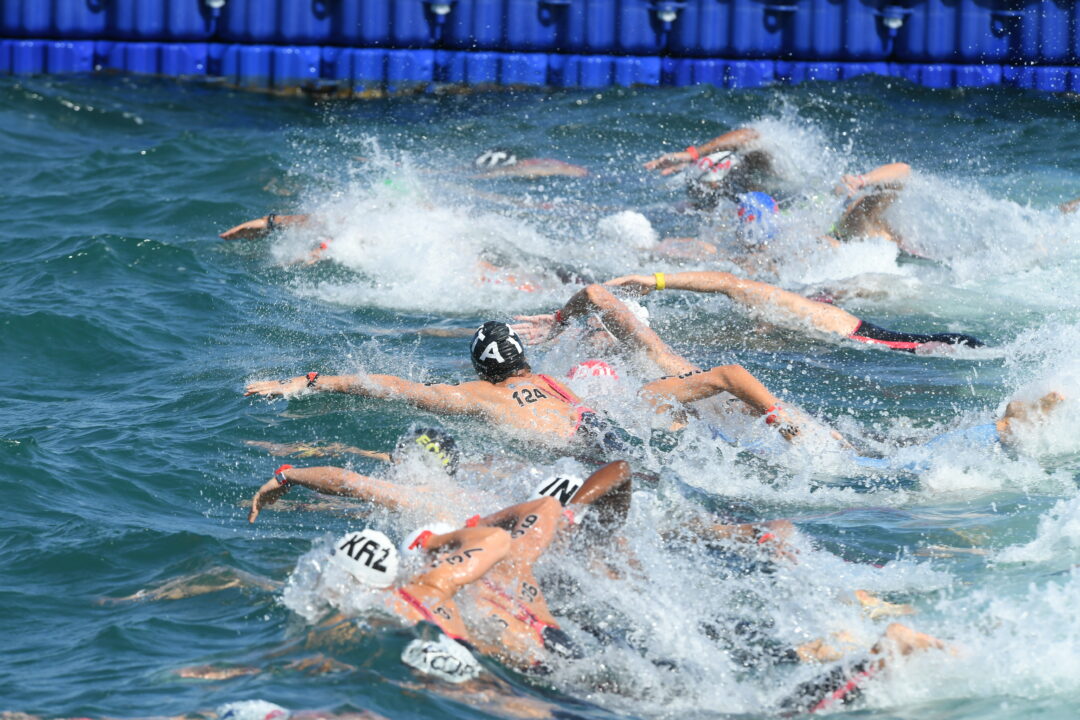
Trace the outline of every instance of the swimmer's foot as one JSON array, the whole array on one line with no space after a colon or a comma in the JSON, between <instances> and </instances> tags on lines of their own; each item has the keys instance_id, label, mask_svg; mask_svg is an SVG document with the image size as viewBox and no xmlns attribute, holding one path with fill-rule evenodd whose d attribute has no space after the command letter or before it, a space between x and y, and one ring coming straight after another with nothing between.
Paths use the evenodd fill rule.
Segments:
<instances>
[{"instance_id":1,"label":"swimmer's foot","mask_svg":"<svg viewBox=\"0 0 1080 720\"><path fill-rule=\"evenodd\" d=\"M881 599L864 590L857 590L853 593L863 611L870 619L874 620L886 617L893 617L914 614L915 610L911 605L891 603Z\"/></svg>"}]
</instances>

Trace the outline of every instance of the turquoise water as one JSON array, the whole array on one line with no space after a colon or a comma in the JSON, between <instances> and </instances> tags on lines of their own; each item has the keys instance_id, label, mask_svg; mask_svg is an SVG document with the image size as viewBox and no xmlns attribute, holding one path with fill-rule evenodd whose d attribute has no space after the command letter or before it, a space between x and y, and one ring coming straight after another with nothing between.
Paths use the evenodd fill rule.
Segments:
<instances>
[{"instance_id":1,"label":"turquoise water","mask_svg":"<svg viewBox=\"0 0 1080 720\"><path fill-rule=\"evenodd\" d=\"M205 87L123 79L0 79L0 144L4 173L0 358L7 369L0 409L0 454L6 491L0 586L0 708L57 717L172 715L258 697L292 708L369 709L392 718L576 715L585 717L770 716L773 703L811 669L748 671L700 628L708 621L729 632L739 612L766 619L787 642L848 628L868 645L884 626L836 600L850 588L868 588L919 610L904 621L955 643L958 657L933 652L899 666L872 684L859 718L1072 718L1080 699L1080 445L1076 433L1080 332L1080 218L1058 214L1055 205L1080 194L1078 100L1001 90L935 92L883 79L733 92L709 88L435 96L323 105ZM306 372L384 371L444 381L471 377L463 338L422 335L421 328L474 327L486 318L552 310L571 293L547 270L554 262L601 276L677 268L605 239L596 224L616 211L639 210L662 235L694 232L697 220L673 211L682 187L643 172L642 161L746 122L762 129L800 201L790 212L774 268L761 277L793 289L829 293L854 314L890 328L972 332L992 346L943 358L877 351L791 330L761 329L756 319L723 299L668 293L646 299L657 332L699 365L741 362L775 390L878 454L929 463L920 473L871 474L809 448L760 457L716 445L699 422L666 454L654 449L634 464L662 480L638 495L628 535L647 572L620 582L580 578L579 592L552 596L575 638L599 614L634 636L536 682L491 665L516 705L426 683L396 660L411 634L383 630L343 647L300 648L312 592L298 572L289 593L280 589L303 557L346 529L369 521L399 534L418 518L360 517L350 504L267 513L250 527L242 505L281 460L245 442L338 442L384 451L414 422L433 420L398 404L332 396L273 403L241 398L245 382ZM891 246L865 241L831 254L802 251L837 210L828 190L839 173L904 159L918 171L892 219L930 260L901 259ZM654 530L702 507L750 518L792 518L805 533L799 563L770 574L737 571L740 564L699 547L666 546ZM1012 453L956 445L930 454L913 445L940 432L991 421L1011 396L1034 397L1052 388L1070 399ZM587 179L477 180L460 169L490 145L579 163L593 170ZM223 243L217 232L270 211L321 213L336 237L323 263L296 264L321 237L297 230L263 240ZM512 447L543 468L557 460L471 423L450 421L470 457ZM476 259L515 256L541 289L531 293L475 280ZM520 499L530 481L514 476L503 485L465 476L477 497L459 507L462 517ZM112 601L183 577L187 586L216 577L237 580L236 587L182 599ZM184 679L176 670L204 664L253 666L267 672L221 680ZM533 354L533 365L559 373L580 358L570 342ZM288 667L317 650L351 667L323 675ZM350 463L361 472L383 472L377 462L351 456L322 462ZM543 572L581 573L559 556Z\"/></svg>"}]
</instances>

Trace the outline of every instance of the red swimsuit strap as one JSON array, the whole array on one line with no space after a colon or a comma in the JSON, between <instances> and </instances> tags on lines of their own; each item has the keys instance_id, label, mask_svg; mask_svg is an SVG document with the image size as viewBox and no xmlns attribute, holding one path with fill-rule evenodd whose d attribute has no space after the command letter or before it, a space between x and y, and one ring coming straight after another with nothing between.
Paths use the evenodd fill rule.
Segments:
<instances>
[{"instance_id":1,"label":"red swimsuit strap","mask_svg":"<svg viewBox=\"0 0 1080 720\"><path fill-rule=\"evenodd\" d=\"M403 588L398 588L396 591L397 595L407 602L414 609L428 622L432 623L437 627L446 635L454 640L463 640L464 638L448 631L441 620L422 602Z\"/></svg>"},{"instance_id":2,"label":"red swimsuit strap","mask_svg":"<svg viewBox=\"0 0 1080 720\"><path fill-rule=\"evenodd\" d=\"M520 621L525 623L537 633L538 641L543 645L543 630L548 627L557 627L539 619L526 605L489 580L480 580L484 586L513 605L516 610L491 600L493 605L504 610Z\"/></svg>"},{"instance_id":3,"label":"red swimsuit strap","mask_svg":"<svg viewBox=\"0 0 1080 720\"><path fill-rule=\"evenodd\" d=\"M536 375L546 383L553 394L565 402L573 406L576 412L576 420L575 425L570 434L571 438L578 431L582 423L582 418L585 413L594 413L595 411L574 398L567 389L558 382L549 376L541 374Z\"/></svg>"}]
</instances>

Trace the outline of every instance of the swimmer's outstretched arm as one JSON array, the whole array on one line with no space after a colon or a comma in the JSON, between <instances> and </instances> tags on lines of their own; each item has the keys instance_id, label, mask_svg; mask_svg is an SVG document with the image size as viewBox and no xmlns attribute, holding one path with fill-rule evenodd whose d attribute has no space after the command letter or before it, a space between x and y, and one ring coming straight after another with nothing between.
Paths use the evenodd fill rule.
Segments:
<instances>
[{"instance_id":1,"label":"swimmer's outstretched arm","mask_svg":"<svg viewBox=\"0 0 1080 720\"><path fill-rule=\"evenodd\" d=\"M510 535L503 529L492 527L466 528L443 534L431 536L423 546L424 551L437 555L433 568L413 578L405 585L421 585L439 590L445 598L450 598L462 587L477 580L507 555L511 548Z\"/></svg>"},{"instance_id":2,"label":"swimmer's outstretched arm","mask_svg":"<svg viewBox=\"0 0 1080 720\"><path fill-rule=\"evenodd\" d=\"M591 511L596 513L605 529L610 529L623 524L629 512L632 494L631 467L626 461L614 461L602 467L587 478L573 498L573 505L591 505Z\"/></svg>"},{"instance_id":3,"label":"swimmer's outstretched arm","mask_svg":"<svg viewBox=\"0 0 1080 720\"><path fill-rule=\"evenodd\" d=\"M262 508L274 503L294 484L325 494L352 497L371 502L395 510L399 510L417 506L416 488L403 487L387 481L374 478L341 468L328 466L320 467L294 468L284 467L260 488L252 499L248 521L254 523Z\"/></svg>"},{"instance_id":4,"label":"swimmer's outstretched arm","mask_svg":"<svg viewBox=\"0 0 1080 720\"><path fill-rule=\"evenodd\" d=\"M858 328L861 322L859 318L836 306L811 300L769 284L741 278L726 272L701 271L697 272L663 273L664 289L723 294L735 301L753 309L774 308L785 312L813 325L817 330L849 337ZM656 289L659 278L645 275L627 275L608 281L606 285L630 288L645 295Z\"/></svg>"},{"instance_id":5,"label":"swimmer's outstretched arm","mask_svg":"<svg viewBox=\"0 0 1080 720\"><path fill-rule=\"evenodd\" d=\"M282 381L263 381L247 384L244 396L257 395L271 397L290 397L309 392L336 392L352 394L373 398L401 400L421 409L438 413L455 414L474 414L479 411L476 402L462 386L420 383L395 376L378 374L361 375L323 376L316 373L305 375Z\"/></svg>"},{"instance_id":6,"label":"swimmer's outstretched arm","mask_svg":"<svg viewBox=\"0 0 1080 720\"><path fill-rule=\"evenodd\" d=\"M592 284L574 294L563 308L554 314L516 317L520 322L512 327L528 342L534 344L548 340L560 334L570 319L598 313L606 326L619 341L642 349L663 372L674 374L690 372L698 368L673 351L653 330L637 319L629 309L604 286Z\"/></svg>"},{"instance_id":7,"label":"swimmer's outstretched arm","mask_svg":"<svg viewBox=\"0 0 1080 720\"><path fill-rule=\"evenodd\" d=\"M259 238L278 228L287 226L304 224L308 222L311 216L306 214L292 215L282 215L273 214L245 222L221 233L219 237L226 240Z\"/></svg>"},{"instance_id":8,"label":"swimmer's outstretched arm","mask_svg":"<svg viewBox=\"0 0 1080 720\"><path fill-rule=\"evenodd\" d=\"M846 194L852 196L867 188L882 187L899 187L911 174L911 167L907 163L897 162L879 166L861 175L842 175L841 182L834 189L835 194Z\"/></svg>"},{"instance_id":9,"label":"swimmer's outstretched arm","mask_svg":"<svg viewBox=\"0 0 1080 720\"><path fill-rule=\"evenodd\" d=\"M684 151L667 153L655 159L644 164L645 169L650 170L660 169L662 175L669 175L679 170L688 164L696 160L695 155L699 157L721 150L736 150L756 140L760 137L757 131L751 128L740 128L723 134L703 144Z\"/></svg>"},{"instance_id":10,"label":"swimmer's outstretched arm","mask_svg":"<svg viewBox=\"0 0 1080 720\"><path fill-rule=\"evenodd\" d=\"M703 400L726 391L741 400L757 415L776 417L769 422L780 422L783 411L778 408L779 400L755 377L739 364L714 367L707 371L699 370L675 376L669 376L647 383L639 394L660 410L668 409L675 403L682 404Z\"/></svg>"}]
</instances>

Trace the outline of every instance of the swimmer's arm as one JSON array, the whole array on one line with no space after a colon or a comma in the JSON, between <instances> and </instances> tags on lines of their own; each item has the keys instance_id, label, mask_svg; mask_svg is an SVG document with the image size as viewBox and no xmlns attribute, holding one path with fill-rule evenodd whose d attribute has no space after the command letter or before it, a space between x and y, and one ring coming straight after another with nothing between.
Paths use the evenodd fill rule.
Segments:
<instances>
[{"instance_id":1,"label":"swimmer's arm","mask_svg":"<svg viewBox=\"0 0 1080 720\"><path fill-rule=\"evenodd\" d=\"M791 421L786 412L778 407L779 401L760 381L744 368L738 365L717 366L707 371L699 371L674 377L662 378L647 384L642 388L641 395L659 410L666 410L672 402L687 403L705 399L726 391L741 400L756 414L775 418L772 422L780 422L780 432L787 440L798 434L797 426Z\"/></svg>"},{"instance_id":2,"label":"swimmer's arm","mask_svg":"<svg viewBox=\"0 0 1080 720\"><path fill-rule=\"evenodd\" d=\"M557 336L570 319L598 313L607 328L619 341L644 350L651 360L667 373L680 373L693 371L696 367L677 354L651 329L635 317L623 303L611 294L610 290L601 285L592 284L574 294L564 307L555 315L517 316L522 323L513 326L531 345ZM563 319L561 324L555 321L556 315Z\"/></svg>"},{"instance_id":3,"label":"swimmer's arm","mask_svg":"<svg viewBox=\"0 0 1080 720\"><path fill-rule=\"evenodd\" d=\"M278 473L287 481L286 485L280 484L275 476L263 485L253 498L248 520L254 522L262 508L274 503L287 491L290 485L298 485L325 494L352 497L364 500L395 510L401 510L415 506L414 499L415 488L405 488L386 481L362 475L342 468L326 466L322 467L292 468L282 470Z\"/></svg>"},{"instance_id":4,"label":"swimmer's arm","mask_svg":"<svg viewBox=\"0 0 1080 720\"><path fill-rule=\"evenodd\" d=\"M879 166L861 175L842 175L840 184L835 189L836 194L844 194L853 195L865 188L887 186L899 187L903 181L909 178L911 174L911 167L906 163L898 162Z\"/></svg>"},{"instance_id":5,"label":"swimmer's arm","mask_svg":"<svg viewBox=\"0 0 1080 720\"><path fill-rule=\"evenodd\" d=\"M744 146L758 139L760 134L751 128L740 128L723 134L696 147L699 157L721 150L734 150ZM672 174L686 165L694 161L693 155L687 151L681 151L666 154L646 163L644 167L649 170L661 169L663 175Z\"/></svg>"},{"instance_id":6,"label":"swimmer's arm","mask_svg":"<svg viewBox=\"0 0 1080 720\"><path fill-rule=\"evenodd\" d=\"M496 563L507 555L511 546L509 533L499 528L489 527L475 527L462 529L439 535L433 535L424 546L425 552L438 554L438 565L414 579L410 584L417 583L442 590L447 597L451 596L461 587L480 578Z\"/></svg>"},{"instance_id":7,"label":"swimmer's arm","mask_svg":"<svg viewBox=\"0 0 1080 720\"><path fill-rule=\"evenodd\" d=\"M573 505L584 504L591 505L592 511L597 513L605 529L609 529L623 524L629 512L632 493L631 468L628 462L616 461L606 465L595 472L585 481L573 499Z\"/></svg>"},{"instance_id":8,"label":"swimmer's arm","mask_svg":"<svg viewBox=\"0 0 1080 720\"><path fill-rule=\"evenodd\" d=\"M424 410L453 414L471 414L477 412L477 405L457 386L438 384L429 385L390 375L373 374L359 375L319 376L311 381L306 375L283 381L265 381L252 383L247 386L245 395L259 395L271 397L290 397L307 391L316 392L328 391L352 394L373 398L402 400Z\"/></svg>"},{"instance_id":9,"label":"swimmer's arm","mask_svg":"<svg viewBox=\"0 0 1080 720\"><path fill-rule=\"evenodd\" d=\"M221 233L219 237L226 240L258 238L280 227L303 224L309 221L310 216L305 214L295 215L275 215L272 228L269 220L270 216L266 216L243 223Z\"/></svg>"}]
</instances>

